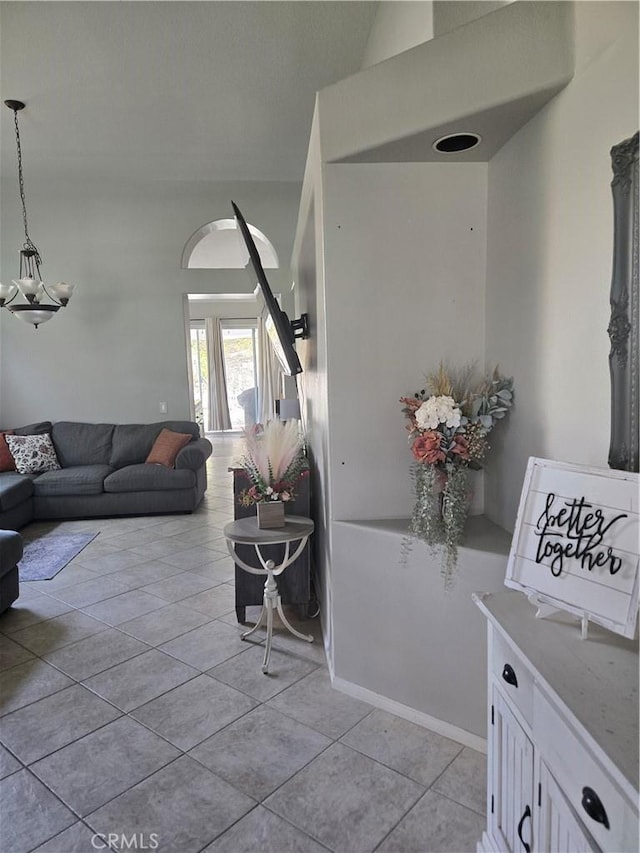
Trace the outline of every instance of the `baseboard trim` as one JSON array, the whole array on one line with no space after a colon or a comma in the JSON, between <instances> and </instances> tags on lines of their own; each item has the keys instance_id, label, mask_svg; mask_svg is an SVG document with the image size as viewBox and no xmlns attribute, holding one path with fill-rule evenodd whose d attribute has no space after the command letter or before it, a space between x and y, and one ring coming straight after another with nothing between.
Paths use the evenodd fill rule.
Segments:
<instances>
[{"instance_id":1,"label":"baseboard trim","mask_svg":"<svg viewBox=\"0 0 640 853\"><path fill-rule=\"evenodd\" d=\"M336 676L330 669L331 683L334 688L354 698L367 702L372 705L460 743L482 753L487 754L487 740L461 728L412 708L380 694Z\"/></svg>"},{"instance_id":2,"label":"baseboard trim","mask_svg":"<svg viewBox=\"0 0 640 853\"><path fill-rule=\"evenodd\" d=\"M482 836L480 841L477 844L476 853L492 853L493 850L497 849L495 845L491 844L489 837L486 831L485 831Z\"/></svg>"},{"instance_id":3,"label":"baseboard trim","mask_svg":"<svg viewBox=\"0 0 640 853\"><path fill-rule=\"evenodd\" d=\"M329 673L330 679L332 686L335 686L334 681L335 683L335 673L332 659L326 646L325 647L325 655L327 667ZM341 692L347 692L346 690Z\"/></svg>"}]
</instances>

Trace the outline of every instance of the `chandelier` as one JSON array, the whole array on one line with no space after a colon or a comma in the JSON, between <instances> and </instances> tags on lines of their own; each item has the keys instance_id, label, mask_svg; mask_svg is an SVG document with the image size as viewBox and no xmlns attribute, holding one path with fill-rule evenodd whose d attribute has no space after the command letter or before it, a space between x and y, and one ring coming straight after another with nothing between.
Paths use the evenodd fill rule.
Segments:
<instances>
[{"instance_id":1,"label":"chandelier","mask_svg":"<svg viewBox=\"0 0 640 853\"><path fill-rule=\"evenodd\" d=\"M0 284L0 307L5 307L15 315L37 328L39 324L46 322L62 307L66 307L72 295L74 285L61 282L47 287L41 279L40 268L42 261L39 251L29 236L23 176L22 155L18 122L18 113L26 106L22 101L6 100L5 105L14 112L14 118L17 148L19 185L22 208L25 241L20 251L19 278L8 285ZM19 295L25 298L26 302L14 302Z\"/></svg>"}]
</instances>

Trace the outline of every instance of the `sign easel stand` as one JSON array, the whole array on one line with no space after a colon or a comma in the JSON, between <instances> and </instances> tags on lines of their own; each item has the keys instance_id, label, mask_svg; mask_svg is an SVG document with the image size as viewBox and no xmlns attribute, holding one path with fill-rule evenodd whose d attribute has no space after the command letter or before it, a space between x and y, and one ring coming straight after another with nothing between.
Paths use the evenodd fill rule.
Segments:
<instances>
[{"instance_id":1,"label":"sign easel stand","mask_svg":"<svg viewBox=\"0 0 640 853\"><path fill-rule=\"evenodd\" d=\"M558 612L570 612L564 611L560 608L549 604L539 599L535 593L530 593L528 597L529 602L538 610L535 614L535 619L544 619ZM580 616L581 626L581 639L584 640L588 639L588 632L589 616L586 612Z\"/></svg>"}]
</instances>

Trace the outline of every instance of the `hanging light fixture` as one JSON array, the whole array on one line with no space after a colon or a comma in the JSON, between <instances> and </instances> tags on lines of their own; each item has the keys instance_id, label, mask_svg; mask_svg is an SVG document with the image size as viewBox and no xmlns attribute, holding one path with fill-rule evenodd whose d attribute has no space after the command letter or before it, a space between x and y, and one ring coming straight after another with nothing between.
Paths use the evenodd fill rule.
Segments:
<instances>
[{"instance_id":1,"label":"hanging light fixture","mask_svg":"<svg viewBox=\"0 0 640 853\"><path fill-rule=\"evenodd\" d=\"M0 284L0 307L5 307L15 315L37 328L39 324L46 322L62 307L66 307L73 292L74 285L62 282L46 287L41 279L40 268L42 261L39 251L29 236L23 176L22 157L18 119L18 113L26 106L23 102L15 100L5 100L5 105L14 112L14 118L17 148L19 185L22 207L25 241L20 252L20 277L9 285ZM19 293L26 299L26 303L14 303ZM42 301L47 298L52 302Z\"/></svg>"}]
</instances>

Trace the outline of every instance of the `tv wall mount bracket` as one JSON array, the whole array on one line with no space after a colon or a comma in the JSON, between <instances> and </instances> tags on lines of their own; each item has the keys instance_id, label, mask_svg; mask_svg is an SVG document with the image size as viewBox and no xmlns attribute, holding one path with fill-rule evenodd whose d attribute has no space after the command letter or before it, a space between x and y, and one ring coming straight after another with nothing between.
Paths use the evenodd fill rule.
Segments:
<instances>
[{"instance_id":1,"label":"tv wall mount bracket","mask_svg":"<svg viewBox=\"0 0 640 853\"><path fill-rule=\"evenodd\" d=\"M308 339L310 335L309 330L309 321L307 313L303 313L299 319L295 320L290 320L291 331L294 339Z\"/></svg>"}]
</instances>

